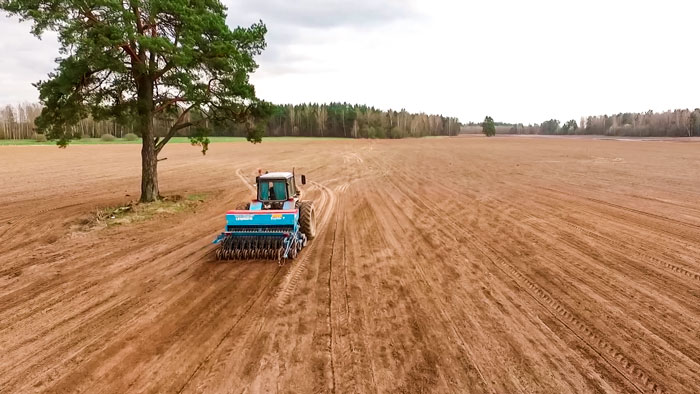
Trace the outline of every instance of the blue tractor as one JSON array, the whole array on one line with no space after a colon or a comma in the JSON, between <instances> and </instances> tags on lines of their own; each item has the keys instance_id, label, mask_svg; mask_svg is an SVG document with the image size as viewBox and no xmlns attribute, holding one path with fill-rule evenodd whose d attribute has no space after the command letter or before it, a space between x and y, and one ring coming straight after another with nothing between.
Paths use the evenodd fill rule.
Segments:
<instances>
[{"instance_id":1,"label":"blue tractor","mask_svg":"<svg viewBox=\"0 0 700 394\"><path fill-rule=\"evenodd\" d=\"M219 260L249 259L294 259L305 245L316 236L315 212L312 201L301 201L301 192L297 187L294 172L270 172L256 177L257 191L257 198L239 209L226 212L226 229L212 242L219 245L215 253ZM306 184L306 176L301 174L301 185Z\"/></svg>"}]
</instances>

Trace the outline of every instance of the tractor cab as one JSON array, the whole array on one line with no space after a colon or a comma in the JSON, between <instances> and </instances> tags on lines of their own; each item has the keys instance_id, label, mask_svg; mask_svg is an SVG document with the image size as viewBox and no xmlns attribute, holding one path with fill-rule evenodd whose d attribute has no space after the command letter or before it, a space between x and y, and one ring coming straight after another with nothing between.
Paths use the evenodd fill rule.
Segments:
<instances>
[{"instance_id":1,"label":"tractor cab","mask_svg":"<svg viewBox=\"0 0 700 394\"><path fill-rule=\"evenodd\" d=\"M289 172L270 172L256 177L257 191L257 199L256 203L261 204L260 209L268 210L271 209L294 209L297 202L301 195L301 191L297 188L294 174ZM305 185L306 181L304 174L301 177L301 183Z\"/></svg>"}]
</instances>

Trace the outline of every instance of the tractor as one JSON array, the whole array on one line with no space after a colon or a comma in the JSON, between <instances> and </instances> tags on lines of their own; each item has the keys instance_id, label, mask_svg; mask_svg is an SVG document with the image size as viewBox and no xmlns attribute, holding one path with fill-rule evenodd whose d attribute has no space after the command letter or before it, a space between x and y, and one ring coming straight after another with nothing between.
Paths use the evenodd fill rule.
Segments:
<instances>
[{"instance_id":1,"label":"tractor","mask_svg":"<svg viewBox=\"0 0 700 394\"><path fill-rule=\"evenodd\" d=\"M256 178L257 194L256 199L235 210L231 210L226 213L226 229L212 242L219 245L216 251L217 260L250 259L274 259L280 262L284 259L294 259L306 244L316 236L315 212L312 201L301 200L301 191L297 186L295 172L268 172L264 174L260 171ZM301 174L301 184L306 185L306 176Z\"/></svg>"}]
</instances>

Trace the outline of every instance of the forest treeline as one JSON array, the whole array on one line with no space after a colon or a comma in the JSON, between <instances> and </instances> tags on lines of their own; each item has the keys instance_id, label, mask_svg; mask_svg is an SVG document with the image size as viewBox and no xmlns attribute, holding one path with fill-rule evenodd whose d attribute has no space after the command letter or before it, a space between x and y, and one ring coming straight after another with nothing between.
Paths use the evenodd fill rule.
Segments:
<instances>
[{"instance_id":1,"label":"forest treeline","mask_svg":"<svg viewBox=\"0 0 700 394\"><path fill-rule=\"evenodd\" d=\"M682 109L655 113L651 110L643 113L621 113L614 115L604 115L581 118L577 123L574 119L563 123L556 119L551 119L538 124L525 125L521 124L497 124L497 134L531 134L554 135L577 135L581 134L638 137L683 137L700 136L700 109L691 110ZM465 126L468 132L481 132L481 128Z\"/></svg>"},{"instance_id":2,"label":"forest treeline","mask_svg":"<svg viewBox=\"0 0 700 394\"><path fill-rule=\"evenodd\" d=\"M458 118L390 110L385 111L364 105L353 105L345 103L324 104L273 105L267 118L258 120L258 127L262 128L265 136L303 136L365 138L395 138L433 136L449 136L461 133L481 133L481 127L479 123L460 124ZM583 134L616 136L669 137L700 136L700 109L691 110L684 109L663 112L625 113L584 117L578 121L572 120L561 122L555 118L538 124L523 125L494 122L497 134L523 134L568 135ZM0 139L32 139L36 137L34 121L41 113L42 105L35 103L27 103L0 108ZM73 135L77 138L83 137L98 138L105 134L110 134L119 138L136 131L133 125L108 120L96 121L88 117L73 127ZM230 124L211 126L211 136L245 136L250 125ZM165 134L170 125L169 121L156 119L155 127L159 135ZM184 128L179 135L188 136L191 131Z\"/></svg>"},{"instance_id":3,"label":"forest treeline","mask_svg":"<svg viewBox=\"0 0 700 394\"><path fill-rule=\"evenodd\" d=\"M447 136L460 134L460 125L457 118L419 113L410 113L405 110L397 111L390 110L385 111L364 105L353 105L344 103L324 104L272 105L268 117L257 121L257 127L263 128L265 136L303 136L365 138L395 138L433 136ZM36 137L34 121L41 113L42 108L40 104L27 103L13 106L8 105L0 110L0 139L31 139ZM120 138L129 133L137 133L134 125L113 120L96 121L90 118L86 118L71 128L74 138L98 138L105 134L110 134ZM245 136L251 124L227 124L225 125L210 125L210 136ZM164 135L170 127L170 121L156 119L155 126L157 135ZM188 136L191 130L183 129L179 135Z\"/></svg>"},{"instance_id":4,"label":"forest treeline","mask_svg":"<svg viewBox=\"0 0 700 394\"><path fill-rule=\"evenodd\" d=\"M430 115L422 113L410 113L405 110L397 111L390 110L385 111L363 105L352 105L345 103L324 104L279 105L274 107L273 112L266 124L267 135L274 136L324 136L358 138L394 138L436 136L449 136L459 134L461 126L457 118L438 115Z\"/></svg>"}]
</instances>

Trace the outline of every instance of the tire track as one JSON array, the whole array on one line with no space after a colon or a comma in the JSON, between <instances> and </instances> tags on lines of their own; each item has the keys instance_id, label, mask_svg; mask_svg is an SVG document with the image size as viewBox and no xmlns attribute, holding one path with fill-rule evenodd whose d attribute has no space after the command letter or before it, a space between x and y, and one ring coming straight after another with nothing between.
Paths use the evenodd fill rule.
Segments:
<instances>
[{"instance_id":1,"label":"tire track","mask_svg":"<svg viewBox=\"0 0 700 394\"><path fill-rule=\"evenodd\" d=\"M281 285L274 298L276 299L276 309L278 314L282 312L292 295L296 290L302 273L306 270L306 266L313 250L314 244L312 243L304 253L302 258L294 261L290 269L285 276Z\"/></svg>"},{"instance_id":2,"label":"tire track","mask_svg":"<svg viewBox=\"0 0 700 394\"><path fill-rule=\"evenodd\" d=\"M256 191L255 186L254 186L250 183L249 182L242 173L240 168L239 168L237 169L236 170L236 174L243 183L251 192L256 193Z\"/></svg>"},{"instance_id":3,"label":"tire track","mask_svg":"<svg viewBox=\"0 0 700 394\"><path fill-rule=\"evenodd\" d=\"M664 393L663 389L646 374L644 370L597 334L548 293L499 256L494 259L486 255L491 261L523 288L527 287L529 290L524 291L551 313L578 338L597 354L616 371L636 390L641 393L647 392ZM600 348L616 361L626 373L601 352ZM627 375L632 375L648 390L644 390ZM552 311L556 311L556 316ZM578 333L583 331L583 335ZM573 328L577 328L579 332ZM594 346L594 342L598 347Z\"/></svg>"},{"instance_id":4,"label":"tire track","mask_svg":"<svg viewBox=\"0 0 700 394\"><path fill-rule=\"evenodd\" d=\"M282 268L277 266L276 270L264 287L260 290L258 294L249 304L230 328L225 333L215 346L209 351L204 359L198 363L196 367L178 390L178 394L182 393L201 369L203 365L209 362L211 358L238 325L248 314L253 307L258 302L271 286L275 278Z\"/></svg>"},{"instance_id":5,"label":"tire track","mask_svg":"<svg viewBox=\"0 0 700 394\"><path fill-rule=\"evenodd\" d=\"M639 251L640 248L629 248L628 244L621 242L612 240L612 239L594 231L589 230L575 224L565 221L565 223L578 231L587 235L590 237L609 244L614 245L620 249L627 250L635 256L647 260L655 265L660 265L675 273L680 274L691 279L700 281L700 274L664 260L662 260L651 255Z\"/></svg>"},{"instance_id":6,"label":"tire track","mask_svg":"<svg viewBox=\"0 0 700 394\"><path fill-rule=\"evenodd\" d=\"M572 326L576 326L585 333L587 337L593 335L587 343L594 350L607 362L620 373L632 384L633 377L637 379L640 383L639 385L652 392L665 392L660 383L654 382L646 372L641 368L639 363L625 355L596 333L595 329L585 325L583 322L569 311L550 294L545 292L542 288L538 287L537 294L544 292L556 305L557 312L563 310L567 318L572 317L577 320L570 322ZM508 267L511 272L516 272L529 281L529 278L516 268L503 259L499 252L490 246L488 242L481 240L481 244L490 249L492 254L504 264L508 264ZM625 250L628 246L605 237L605 239ZM663 262L651 256L640 254L640 255L659 262ZM452 224L459 229L459 224L452 219ZM598 344L599 348L594 347L589 344L592 342ZM527 285L532 285L537 286L534 282L530 281ZM508 204L504 202L504 206L512 206L512 204ZM581 275L586 275L585 270L582 270ZM578 264L572 263L578 268L580 268ZM490 259L489 255L481 252ZM575 330L571 330L580 337ZM432 211L439 215L437 210ZM616 362L609 361L613 358ZM540 231L544 233L548 232L544 230ZM473 238L479 240L475 235ZM605 351L600 351L601 347ZM636 385L633 387L640 389ZM623 371L626 371L626 377ZM529 217L534 218L530 214Z\"/></svg>"},{"instance_id":7,"label":"tire track","mask_svg":"<svg viewBox=\"0 0 700 394\"><path fill-rule=\"evenodd\" d=\"M360 373L356 369L361 366L358 358L367 351L368 341L365 335L360 335L359 346L354 342L352 326L354 316L351 312L348 273L347 216L347 209L342 211L341 230L342 243L338 241L338 247L341 251L340 266L333 272L340 271L333 280L335 284L332 291L336 292L335 298L339 300L333 304L335 310L333 322L335 326L334 333L334 351L340 355L336 358L336 368L339 372L339 383L335 391L344 392L348 391L347 387L351 387L355 390L359 390L357 385L362 383L355 380L360 378ZM367 366L369 381L375 392L378 388L376 380L376 374L374 362L370 360ZM367 316L362 312L362 316L359 320ZM333 292L330 297L334 297ZM342 291L337 288L341 287Z\"/></svg>"},{"instance_id":8,"label":"tire track","mask_svg":"<svg viewBox=\"0 0 700 394\"><path fill-rule=\"evenodd\" d=\"M327 303L328 310L328 314L329 344L329 349L331 369L332 385L331 393L335 393L336 389L335 360L334 344L333 313L333 259L335 255L335 248L338 225L338 218L336 217L331 246L331 253L328 262L328 305Z\"/></svg>"},{"instance_id":9,"label":"tire track","mask_svg":"<svg viewBox=\"0 0 700 394\"><path fill-rule=\"evenodd\" d=\"M547 311L560 322L585 344L596 353L634 388L641 393L645 392L640 386L654 393L663 393L664 391L658 383L652 380L648 374L637 364L630 360L613 346L601 337L592 329L576 317L560 303L554 299L551 295L538 286L513 266L505 261L496 250L489 246L487 242L478 239L472 232L466 231L455 222L433 207L426 204L417 196L412 196L391 178L387 180L421 211L429 211L432 215L425 215L433 220L437 228L441 225L434 218L442 217L452 228L455 234L466 234L473 246L485 257L515 282ZM482 245L491 251L491 255L495 256L495 260L478 245ZM605 357L599 347L607 353L609 357ZM579 334L573 327L578 328L584 335ZM639 383L634 383L632 379L636 379ZM595 347L593 343L597 344L599 348ZM403 175L408 178L407 173ZM564 320L569 321L568 325ZM397 168L395 172L400 172Z\"/></svg>"},{"instance_id":10,"label":"tire track","mask_svg":"<svg viewBox=\"0 0 700 394\"><path fill-rule=\"evenodd\" d=\"M660 274L669 272L694 280L700 280L700 275L696 272L651 255L646 247L646 243L621 242L592 230L587 229L571 221L573 219L566 217L562 217L554 212L554 216L558 219L557 226L566 226L573 230L566 233L571 237L564 237L558 240L572 247L580 249L580 245L574 242L579 234L585 234L591 239L615 249L610 252L617 254L624 261L630 257L634 257L648 264L650 270ZM524 212L520 212L525 216L516 218L509 216L512 220L525 222L529 220L539 223L541 219ZM510 209L520 210L520 207L502 199L494 198L499 207L506 207ZM546 228L533 224L527 224L534 230L533 234L547 234L551 233L551 228ZM541 201L534 201L533 203L541 205L543 210L551 209L552 204ZM546 198L559 204L563 200L550 196L539 194L540 197ZM588 212L606 221L607 218L596 212ZM624 275L630 275L629 268L617 271ZM499 214L506 214L507 210L502 210ZM578 264L572 263L581 269ZM540 239L546 239L536 235ZM552 223L551 218L548 223ZM546 241L553 245L551 241ZM554 189L544 188L548 190Z\"/></svg>"},{"instance_id":11,"label":"tire track","mask_svg":"<svg viewBox=\"0 0 700 394\"><path fill-rule=\"evenodd\" d=\"M645 249L643 244L631 248L629 243L618 241L592 230L587 229L581 226L559 217L561 223L581 233L585 234L591 238L615 247L620 250L625 250L631 255L650 262L654 266L662 266L675 273L680 274L694 280L700 280L700 273L688 269L683 267L658 258L651 255ZM494 199L501 206L517 209L518 207L506 201L499 199ZM537 219L534 215L526 214L527 218Z\"/></svg>"},{"instance_id":12,"label":"tire track","mask_svg":"<svg viewBox=\"0 0 700 394\"><path fill-rule=\"evenodd\" d=\"M440 315L448 327L461 348L464 352L479 378L484 388L491 393L496 393L487 383L491 380L486 379L481 367L477 361L466 340L460 331L451 315L447 312L445 303L438 297L433 299ZM415 198L408 195L402 186L394 181L398 172L396 170L392 175L387 177L387 182L393 185L393 189L400 193L413 205L418 207ZM422 282L425 288L432 288L431 283L425 271L421 265L416 263L415 259L409 259L416 273L418 273L418 280ZM422 251L418 249L414 249L414 253L417 253L428 260L431 259L423 254ZM408 218L410 223L414 221L410 218ZM418 209L418 211L425 211L425 209Z\"/></svg>"},{"instance_id":13,"label":"tire track","mask_svg":"<svg viewBox=\"0 0 700 394\"><path fill-rule=\"evenodd\" d=\"M587 200L595 202L615 208L621 210L640 215L645 216L666 222L673 223L679 225L688 227L694 229L700 229L700 225L679 220L660 215L655 214L648 212L632 208L589 197L585 197ZM551 191L554 189L546 189Z\"/></svg>"},{"instance_id":14,"label":"tire track","mask_svg":"<svg viewBox=\"0 0 700 394\"><path fill-rule=\"evenodd\" d=\"M563 195L573 199L590 201L591 202L610 207L617 210L634 214L663 222L680 226L696 230L700 229L700 225L683 221L652 213L632 208L627 207L591 197L583 196L565 192L547 187L530 185L531 188L545 190L555 194ZM677 234L672 233L647 224L644 226L650 229L657 230L676 236Z\"/></svg>"},{"instance_id":15,"label":"tire track","mask_svg":"<svg viewBox=\"0 0 700 394\"><path fill-rule=\"evenodd\" d=\"M618 241L592 230L587 229L555 214L555 216L559 219L559 223L571 228L577 232L584 234L591 238L601 242L601 244L608 244L620 250L626 251L627 256L633 256L646 261L653 267L657 266L666 268L667 270L694 280L700 280L700 273L694 271L658 258L650 254L644 246L644 244L638 244L631 247L632 243ZM519 210L519 207L509 202L498 198L493 198L499 206ZM525 220L530 219L536 221L541 219L524 212ZM531 226L543 233L547 231L536 226ZM591 215L595 215L606 219L595 212L590 212ZM561 200L551 197L547 197L555 201L560 202ZM535 201L534 204L543 204L539 201ZM544 205L545 210L549 208L549 205ZM544 188L546 190L552 190L554 189ZM519 220L512 217L510 218L514 220ZM570 244L567 240L563 241ZM539 188L535 187L536 191Z\"/></svg>"},{"instance_id":16,"label":"tire track","mask_svg":"<svg viewBox=\"0 0 700 394\"><path fill-rule=\"evenodd\" d=\"M12 224L7 224L7 228L0 234L0 242L4 243L6 235L12 230L21 231L34 220L37 220L37 216L43 216L48 213L64 209L85 205L84 201L76 203L55 206L47 208L42 208L35 212L20 215L16 215L7 219L3 219L1 222L12 221ZM24 242L16 244L11 250L17 249L33 242L33 238ZM45 225L43 222L44 218L38 218Z\"/></svg>"},{"instance_id":17,"label":"tire track","mask_svg":"<svg viewBox=\"0 0 700 394\"><path fill-rule=\"evenodd\" d=\"M277 311L281 312L291 296L295 291L299 282L302 273L306 270L306 266L310 257L315 249L316 242L310 241L310 244L303 250L301 258L292 262L292 266L285 276L276 296ZM312 185L322 191L319 200L319 209L323 214L317 223L318 225L317 232L324 230L327 226L329 217L331 211L335 210L335 197L333 192L328 188L318 183L311 181Z\"/></svg>"},{"instance_id":18,"label":"tire track","mask_svg":"<svg viewBox=\"0 0 700 394\"><path fill-rule=\"evenodd\" d=\"M564 237L546 237L553 231L544 227L539 227L537 221L532 222L533 216L526 213L525 218L511 216L506 210L500 214L511 219L513 225L527 232L537 239L541 247L554 250L561 244L566 245L577 252L570 253L568 259L557 255L555 266L571 266L575 271L571 272L567 268L551 276L563 278L583 278L576 282L569 282L570 286L578 288L581 293L612 300L625 297L629 299L629 303L613 303L606 307L614 314L626 314L637 321L630 329L634 328L646 338L658 338L665 344L668 351L680 354L693 363L697 362L698 356L687 350L695 342L693 338L678 336L658 321L653 311L659 297L663 297L663 302L670 307L668 312L680 318L685 314L696 312L694 305L687 305L687 293L671 291L669 295L662 295L637 282L625 285L626 278L631 278L636 269L633 260L625 252L623 246L607 251L605 260L586 254L585 250L589 247L588 243L582 242L576 234L569 233ZM656 278L658 274L665 275L652 282L661 288L666 288L665 271L653 265L642 267L648 278ZM676 327L684 331L692 330L694 318L686 319ZM621 278L610 280L610 269L615 270ZM622 268L612 267L614 261L626 261ZM588 265L582 263L583 259L591 259L600 264ZM599 287L596 295L596 283L605 284L607 291ZM518 248L527 249L525 243L518 243ZM642 323L651 319L651 323ZM673 307L670 305L683 305Z\"/></svg>"},{"instance_id":19,"label":"tire track","mask_svg":"<svg viewBox=\"0 0 700 394\"><path fill-rule=\"evenodd\" d=\"M569 227L592 238L625 251L631 255L648 262L653 266L661 266L674 273L679 274L694 280L700 280L700 273L694 271L673 263L660 259L649 254L644 247L644 244L635 245L636 247L632 248L629 243L618 241L599 233L595 231L589 230L567 220L560 218L560 222ZM518 208L511 203L499 199L495 199L500 205L514 208ZM589 212L593 215L599 216L596 212ZM555 189L543 188L552 192ZM560 191L560 194L570 195ZM531 218L536 218L531 215L526 215Z\"/></svg>"}]
</instances>

